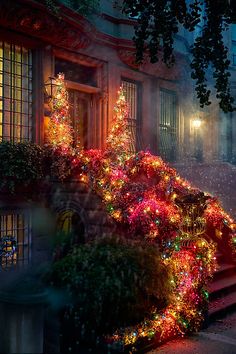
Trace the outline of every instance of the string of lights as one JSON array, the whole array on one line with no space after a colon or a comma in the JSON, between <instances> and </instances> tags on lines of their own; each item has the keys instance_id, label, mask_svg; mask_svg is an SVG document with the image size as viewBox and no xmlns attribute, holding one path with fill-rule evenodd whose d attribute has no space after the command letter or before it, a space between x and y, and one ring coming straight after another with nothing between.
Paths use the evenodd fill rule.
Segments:
<instances>
[{"instance_id":1,"label":"string of lights","mask_svg":"<svg viewBox=\"0 0 236 354\"><path fill-rule=\"evenodd\" d=\"M71 126L69 111L68 94L67 90L65 86L64 78L64 74L60 73L55 80L55 84L56 88L55 92L53 96L51 105L52 109L51 116L47 127L46 134L46 138L47 144L51 145L54 149L60 148L63 153L68 153L71 148L73 141L73 130Z\"/></svg>"},{"instance_id":2,"label":"string of lights","mask_svg":"<svg viewBox=\"0 0 236 354\"><path fill-rule=\"evenodd\" d=\"M71 173L84 183L88 183L102 199L107 211L113 219L125 228L127 237L140 238L158 244L162 254L162 261L172 272L171 285L172 291L171 302L163 311L158 312L154 309L147 318L136 326L117 330L112 336L106 337L107 342L127 346L137 346L140 340L149 340L154 338L161 342L175 335L182 335L199 329L207 311L207 303L208 297L207 284L216 269L216 248L218 239L224 240L235 254L236 247L236 238L234 221L222 208L217 200L211 196L200 191L182 178L159 157L147 152L141 151L135 154L130 154L128 146L130 137L127 123L128 109L122 87L119 92L111 128L105 150L81 150L73 153ZM68 109L58 117L58 112L66 102L66 95L64 89L59 91L61 96L56 98L50 138L53 145L61 144L66 150L71 143L69 126L61 136L54 129L67 115ZM62 136L67 138L61 140Z\"/></svg>"}]
</instances>

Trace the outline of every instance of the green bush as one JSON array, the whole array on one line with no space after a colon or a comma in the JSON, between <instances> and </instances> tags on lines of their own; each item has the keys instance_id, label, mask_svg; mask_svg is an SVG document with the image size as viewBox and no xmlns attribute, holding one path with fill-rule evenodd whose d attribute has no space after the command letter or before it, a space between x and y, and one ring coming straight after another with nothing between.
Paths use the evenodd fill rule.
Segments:
<instances>
[{"instance_id":1,"label":"green bush","mask_svg":"<svg viewBox=\"0 0 236 354\"><path fill-rule=\"evenodd\" d=\"M54 149L52 146L44 145L43 148L42 171L43 170L44 177L51 177L49 178L55 181L55 180L62 181L71 176L71 169L73 156L69 153L65 154L60 148Z\"/></svg>"},{"instance_id":2,"label":"green bush","mask_svg":"<svg viewBox=\"0 0 236 354\"><path fill-rule=\"evenodd\" d=\"M62 153L60 149L54 149L51 147L46 145L42 147L36 144L29 142L15 143L6 141L0 142L0 192L10 193L12 194L26 192L23 187L27 187L29 192L37 190L37 183L43 180L57 180L62 181L71 176L71 162L73 158L70 154L66 155Z\"/></svg>"},{"instance_id":3,"label":"green bush","mask_svg":"<svg viewBox=\"0 0 236 354\"><path fill-rule=\"evenodd\" d=\"M142 320L152 307L162 308L169 302L170 292L170 274L161 261L159 250L156 245L144 244L109 237L76 247L67 256L53 264L48 276L52 286L61 289L67 289L70 295L70 301L68 305L66 314L68 322L66 327L73 326L78 329L76 333L76 339L83 337L91 339L94 333L99 335L112 332L118 327L131 325Z\"/></svg>"},{"instance_id":4,"label":"green bush","mask_svg":"<svg viewBox=\"0 0 236 354\"><path fill-rule=\"evenodd\" d=\"M22 192L22 187L30 185L33 182L40 180L43 176L41 161L42 157L42 148L35 144L29 142L21 143L14 143L5 141L0 143L0 190L3 191L12 193L16 192L17 187L21 188Z\"/></svg>"}]
</instances>

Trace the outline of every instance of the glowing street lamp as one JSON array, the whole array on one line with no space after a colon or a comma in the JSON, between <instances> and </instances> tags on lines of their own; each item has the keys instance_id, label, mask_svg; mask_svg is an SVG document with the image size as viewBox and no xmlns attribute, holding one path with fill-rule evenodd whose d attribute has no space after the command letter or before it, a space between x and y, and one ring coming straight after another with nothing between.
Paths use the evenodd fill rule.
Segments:
<instances>
[{"instance_id":1,"label":"glowing street lamp","mask_svg":"<svg viewBox=\"0 0 236 354\"><path fill-rule=\"evenodd\" d=\"M203 134L201 127L203 122L201 118L199 117L195 117L197 118L192 119L192 126L193 130L194 154L195 158L199 161L202 161L203 159L203 147L202 132Z\"/></svg>"},{"instance_id":2,"label":"glowing street lamp","mask_svg":"<svg viewBox=\"0 0 236 354\"><path fill-rule=\"evenodd\" d=\"M202 120L199 118L195 118L195 120L194 118L192 122L193 128L198 129L200 128L202 124Z\"/></svg>"}]
</instances>

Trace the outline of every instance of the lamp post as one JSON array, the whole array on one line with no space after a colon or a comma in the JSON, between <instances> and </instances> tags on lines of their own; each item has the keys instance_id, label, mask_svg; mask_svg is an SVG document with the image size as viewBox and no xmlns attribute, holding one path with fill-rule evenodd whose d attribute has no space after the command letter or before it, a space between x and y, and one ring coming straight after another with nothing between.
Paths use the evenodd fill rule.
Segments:
<instances>
[{"instance_id":1,"label":"lamp post","mask_svg":"<svg viewBox=\"0 0 236 354\"><path fill-rule=\"evenodd\" d=\"M203 150L202 131L202 126L203 122L201 118L199 117L197 117L192 120L193 135L194 151L194 157L195 157L197 161L201 162L203 159Z\"/></svg>"},{"instance_id":2,"label":"lamp post","mask_svg":"<svg viewBox=\"0 0 236 354\"><path fill-rule=\"evenodd\" d=\"M202 120L200 118L197 118L193 119L192 123L194 128L197 129L199 129L200 128L202 124Z\"/></svg>"}]
</instances>

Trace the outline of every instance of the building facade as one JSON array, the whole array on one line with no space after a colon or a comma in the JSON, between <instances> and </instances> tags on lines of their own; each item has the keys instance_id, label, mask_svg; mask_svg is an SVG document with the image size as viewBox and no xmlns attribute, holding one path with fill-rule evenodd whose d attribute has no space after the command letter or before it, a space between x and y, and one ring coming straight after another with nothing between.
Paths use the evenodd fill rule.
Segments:
<instances>
[{"instance_id":1,"label":"building facade","mask_svg":"<svg viewBox=\"0 0 236 354\"><path fill-rule=\"evenodd\" d=\"M45 139L45 132L50 112L44 85L59 73L63 71L69 95L70 113L74 130L74 145L80 144L85 148L104 148L105 142L110 126L118 89L123 84L129 108L128 126L131 132L130 151L148 150L181 167L181 162L208 163L221 159L232 162L236 153L236 143L233 138L236 130L233 114L224 115L219 112L217 104L212 104L208 110L200 110L194 98L194 89L188 69L190 60L189 50L194 34L190 35L181 29L176 38L176 65L169 70L161 61L156 64L150 64L147 59L139 68L134 62L135 54L132 37L135 20L124 16L107 0L101 1L100 15L87 18L81 16L62 2L59 14L54 14L39 1L19 0L0 3L0 140L8 140L16 142L31 141L43 146ZM11 236L17 244L17 253L11 258L1 257L2 269L12 264L23 265L43 262L51 258L49 235L53 234L59 224L61 229L70 231L76 225L86 237L107 232L113 227L106 218L99 200L86 187L72 183L65 186L55 185L49 196L43 192L40 201L29 201L18 196L13 198L0 197L0 238L6 242L11 242ZM1 349L10 353L27 352L42 352L45 342L43 338L37 342L37 349L31 341L28 347L10 340L0 344ZM235 63L235 31L231 31L228 39L232 49L232 87L236 88ZM17 316L14 311L14 321L18 321L19 335L28 329L22 317L31 315L24 308ZM15 339L15 327L9 325L8 331ZM195 126L196 117L201 119L201 127Z\"/></svg>"},{"instance_id":2,"label":"building facade","mask_svg":"<svg viewBox=\"0 0 236 354\"><path fill-rule=\"evenodd\" d=\"M131 150L148 149L160 155L168 161L181 161L187 157L194 159L201 139L203 160L210 161L225 155L225 150L234 152L234 147L225 146L223 136L230 135L228 126L232 119L227 117L227 124L223 122L217 104L213 104L205 111L199 109L197 101L194 97L194 89L189 72L189 65L190 58L189 49L196 33L190 34L181 29L176 37L176 65L170 70L160 61L156 64L150 64L147 59L139 68L134 62L135 52L132 40L134 20L123 16L110 1L101 1L100 16L95 15L88 19L83 18L76 12L62 4L59 14L55 15L39 2L19 1L2 5L0 61L1 67L1 111L0 134L3 139L18 141L31 140L42 145L44 141L46 117L50 114L44 96L44 85L50 77L55 77L58 72L64 72L69 95L71 115L75 132L75 143L79 139L85 148L103 148L116 100L118 89L122 83L125 89L129 106L129 124L132 135ZM234 89L234 30L232 25L232 30L227 34L232 54L232 85ZM197 117L202 118L202 138L198 139L193 121ZM208 139L203 138L207 134Z\"/></svg>"}]
</instances>

